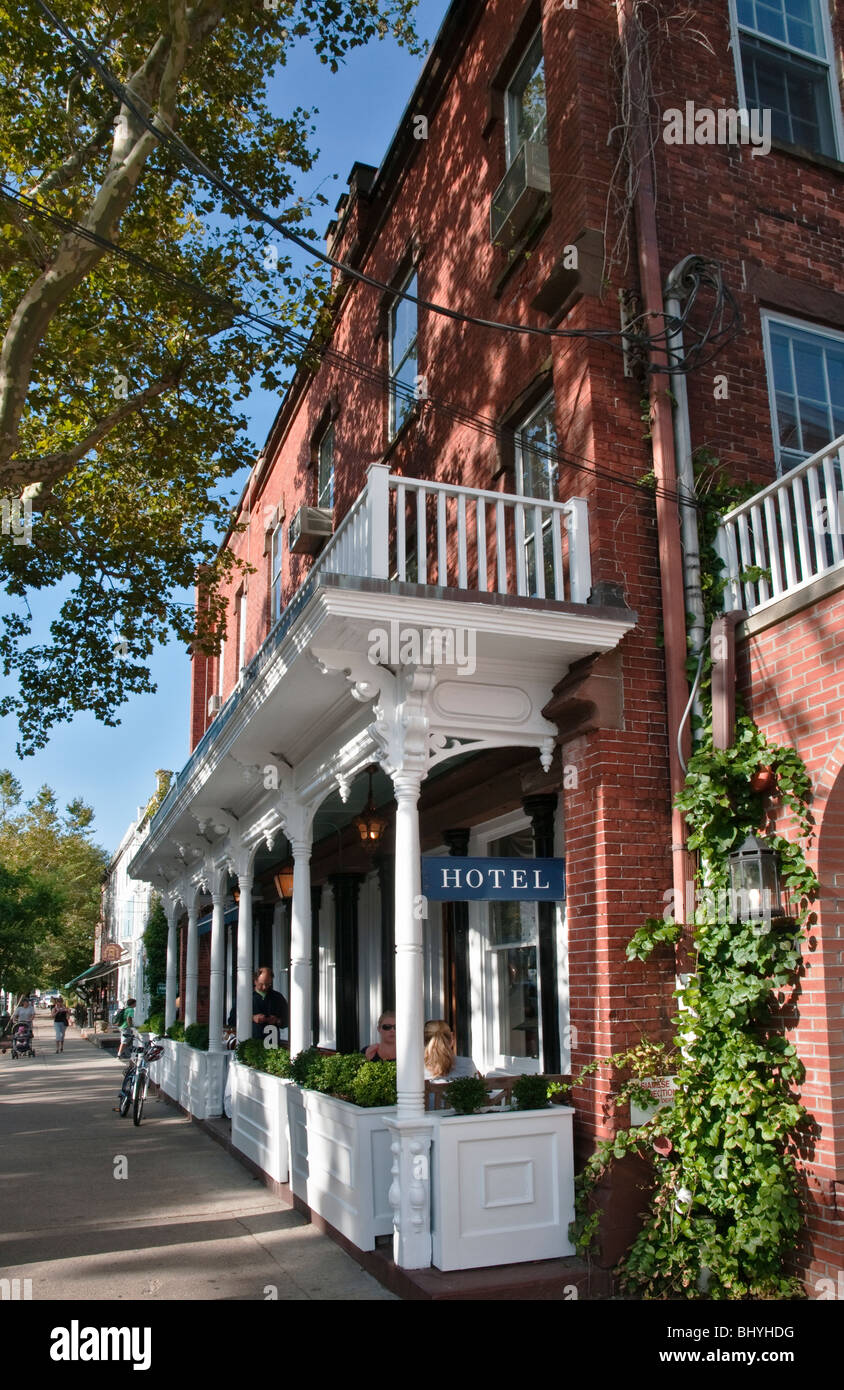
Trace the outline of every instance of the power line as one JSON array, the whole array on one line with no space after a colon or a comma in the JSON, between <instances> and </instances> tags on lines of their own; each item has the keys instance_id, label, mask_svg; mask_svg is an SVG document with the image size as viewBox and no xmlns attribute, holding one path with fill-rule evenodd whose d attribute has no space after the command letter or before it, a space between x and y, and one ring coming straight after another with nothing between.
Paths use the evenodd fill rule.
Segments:
<instances>
[{"instance_id":1,"label":"power line","mask_svg":"<svg viewBox=\"0 0 844 1390\"><path fill-rule=\"evenodd\" d=\"M242 319L286 340L301 354L314 356L352 377L372 385L382 391L392 387L407 404L429 405L435 410L489 438L500 440L504 431L495 421L437 396L419 394L414 388L392 379L389 375L330 346L321 346L266 315L257 313L169 270L52 210L0 182L0 196L67 234L79 236L130 265L145 272L171 290L179 290L236 319ZM598 464L594 459L531 442L530 451L550 462L585 472L603 481L632 489L646 497L661 496L673 502L680 502L677 492L630 479ZM699 499L690 504L702 509L707 504Z\"/></svg>"},{"instance_id":2,"label":"power line","mask_svg":"<svg viewBox=\"0 0 844 1390\"><path fill-rule=\"evenodd\" d=\"M90 49L58 18L43 0L35 0L44 15L101 78L106 85L160 143L176 151L182 163L206 180L212 187L240 205L251 218L271 226L280 236L346 277L451 320L495 331L554 339L579 338L606 342L621 349L632 346L649 353L659 346L666 348L669 335L681 330L701 340L687 349L684 361L672 353L662 363L645 367L650 372L668 375L685 374L708 365L736 335L740 326L740 311L717 266L709 277L698 276L679 319L661 314L666 326L658 334L635 333L633 327L647 318L643 313L620 330L560 329L486 320L407 293L336 259L290 229L255 203L244 190L209 167L155 112L152 120L139 107L154 108L136 93L132 93ZM698 292L706 284L716 289L717 301L703 335L696 333L689 320ZM722 325L726 308L731 312L725 327L713 328L720 311ZM707 358L702 355L708 344L713 350Z\"/></svg>"}]
</instances>

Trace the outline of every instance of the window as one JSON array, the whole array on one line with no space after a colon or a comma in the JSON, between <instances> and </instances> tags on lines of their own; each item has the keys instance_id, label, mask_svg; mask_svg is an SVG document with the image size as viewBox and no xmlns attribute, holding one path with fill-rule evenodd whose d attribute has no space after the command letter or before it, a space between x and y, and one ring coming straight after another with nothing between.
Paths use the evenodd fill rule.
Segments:
<instances>
[{"instance_id":1,"label":"window","mask_svg":"<svg viewBox=\"0 0 844 1390\"><path fill-rule=\"evenodd\" d=\"M270 621L271 627L275 624L281 615L282 607L282 554L283 528L282 524L278 524L273 530L271 539Z\"/></svg>"},{"instance_id":2,"label":"window","mask_svg":"<svg viewBox=\"0 0 844 1390\"><path fill-rule=\"evenodd\" d=\"M844 335L812 327L797 321L765 315L763 321L775 444L779 473L792 468L844 433Z\"/></svg>"},{"instance_id":3,"label":"window","mask_svg":"<svg viewBox=\"0 0 844 1390\"><path fill-rule=\"evenodd\" d=\"M217 693L222 700L224 693L225 654L225 648L226 644L225 639L221 639L218 661L218 674Z\"/></svg>"},{"instance_id":4,"label":"window","mask_svg":"<svg viewBox=\"0 0 844 1390\"><path fill-rule=\"evenodd\" d=\"M494 1051L497 1062L507 1065L515 1062L520 1071L528 1061L539 1061L541 1053L538 959L538 915L536 902L505 901L488 903L487 946L494 1019ZM534 842L529 826L488 842L486 853L491 857L534 858Z\"/></svg>"},{"instance_id":5,"label":"window","mask_svg":"<svg viewBox=\"0 0 844 1390\"><path fill-rule=\"evenodd\" d=\"M824 0L735 0L739 83L743 91L741 104L748 109L771 110L771 136L784 143L796 145L834 158L838 156L840 140L840 113L832 57L832 44Z\"/></svg>"},{"instance_id":6,"label":"window","mask_svg":"<svg viewBox=\"0 0 844 1390\"><path fill-rule=\"evenodd\" d=\"M400 296L394 303L389 314L389 375L390 379L389 418L389 440L393 440L407 418L415 402L417 371L417 305ZM402 292L416 297L418 293L417 275L415 271L402 288Z\"/></svg>"},{"instance_id":7,"label":"window","mask_svg":"<svg viewBox=\"0 0 844 1390\"><path fill-rule=\"evenodd\" d=\"M317 458L317 504L320 508L333 509L334 503L334 427L332 423L324 433L318 445Z\"/></svg>"},{"instance_id":8,"label":"window","mask_svg":"<svg viewBox=\"0 0 844 1390\"><path fill-rule=\"evenodd\" d=\"M238 677L242 674L246 661L246 595L245 590L241 590L238 596L237 605L238 647Z\"/></svg>"},{"instance_id":9,"label":"window","mask_svg":"<svg viewBox=\"0 0 844 1390\"><path fill-rule=\"evenodd\" d=\"M546 108L544 68L541 31L537 30L506 91L505 120L506 131L505 135L507 167L511 166L526 142L545 145L547 141Z\"/></svg>"},{"instance_id":10,"label":"window","mask_svg":"<svg viewBox=\"0 0 844 1390\"><path fill-rule=\"evenodd\" d=\"M557 501L558 471L556 456L557 440L555 422L554 397L550 393L515 430L516 491L524 495L552 501ZM535 533L535 517L532 509L527 509L525 519L525 545L526 575L529 593L536 596L538 588L537 576L538 544L541 548L546 597L554 595L553 545L551 535L551 517L543 522L541 543Z\"/></svg>"}]
</instances>

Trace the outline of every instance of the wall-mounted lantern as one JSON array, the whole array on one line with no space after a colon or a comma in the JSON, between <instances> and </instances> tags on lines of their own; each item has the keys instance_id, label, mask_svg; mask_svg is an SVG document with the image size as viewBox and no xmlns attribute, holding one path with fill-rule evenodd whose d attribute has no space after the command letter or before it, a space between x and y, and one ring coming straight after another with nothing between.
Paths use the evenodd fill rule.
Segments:
<instances>
[{"instance_id":1,"label":"wall-mounted lantern","mask_svg":"<svg viewBox=\"0 0 844 1390\"><path fill-rule=\"evenodd\" d=\"M737 921L775 920L787 917L787 912L781 901L781 887L779 873L778 857L775 851L753 835L748 835L743 844L730 854L729 861L732 902Z\"/></svg>"}]
</instances>

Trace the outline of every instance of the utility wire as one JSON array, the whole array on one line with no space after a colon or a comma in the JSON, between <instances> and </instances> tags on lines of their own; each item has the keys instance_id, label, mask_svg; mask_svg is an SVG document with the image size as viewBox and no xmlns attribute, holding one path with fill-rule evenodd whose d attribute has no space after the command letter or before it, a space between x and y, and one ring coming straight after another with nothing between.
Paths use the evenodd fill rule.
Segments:
<instances>
[{"instance_id":1,"label":"utility wire","mask_svg":"<svg viewBox=\"0 0 844 1390\"><path fill-rule=\"evenodd\" d=\"M252 219L269 225L282 237L341 274L398 299L404 299L425 311L459 322L491 330L547 338L582 338L608 342L623 349L634 345L650 353L659 345L666 349L666 361L645 366L650 373L670 375L682 374L705 367L740 330L740 310L730 290L725 286L717 266L713 277L701 277L690 293L679 320L661 313L666 326L656 335L630 331L649 316L642 314L620 330L559 329L487 320L411 295L330 256L305 238L291 231L282 221L263 210L245 191L211 168L154 112L152 120L140 107L153 111L153 107L119 80L107 65L41 0L35 2L54 28L72 45L116 97L161 144L175 151L183 164L206 180L211 186L242 207ZM703 337L688 322L699 289L705 284L715 288L718 298ZM682 362L667 352L668 338L680 329L701 340L689 348ZM701 356L708 345L714 349L707 358ZM727 322L723 327L725 309L731 310ZM722 326L714 330L719 311Z\"/></svg>"},{"instance_id":2,"label":"utility wire","mask_svg":"<svg viewBox=\"0 0 844 1390\"><path fill-rule=\"evenodd\" d=\"M500 440L503 430L495 421L437 396L419 396L414 388L392 379L389 375L334 348L315 344L312 340L266 315L248 309L238 302L217 294L73 221L0 182L0 196L65 233L76 235L149 275L170 289L180 291L236 319L241 319L285 340L302 355L309 354L351 376L383 390L391 387L408 404L429 405L435 410L489 438ZM530 451L548 461L587 473L603 481L632 489L649 497L660 496L679 504L680 497L675 491L628 478L598 464L594 459L531 442ZM707 506L706 500L696 499L695 504L700 510Z\"/></svg>"}]
</instances>

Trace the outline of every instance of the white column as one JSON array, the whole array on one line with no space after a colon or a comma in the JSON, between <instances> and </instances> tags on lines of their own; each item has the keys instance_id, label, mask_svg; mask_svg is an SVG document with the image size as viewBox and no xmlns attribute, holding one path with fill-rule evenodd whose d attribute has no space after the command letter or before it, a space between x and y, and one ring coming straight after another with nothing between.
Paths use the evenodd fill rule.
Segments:
<instances>
[{"instance_id":1,"label":"white column","mask_svg":"<svg viewBox=\"0 0 844 1390\"><path fill-rule=\"evenodd\" d=\"M198 909L195 895L188 908L185 997L183 1011L185 1027L196 1023L198 974Z\"/></svg>"},{"instance_id":2,"label":"white column","mask_svg":"<svg viewBox=\"0 0 844 1390\"><path fill-rule=\"evenodd\" d=\"M391 1123L392 1179L390 1198L394 1213L393 1251L396 1265L403 1268L427 1268L431 1265L432 1247L430 1219L430 1164L431 1124L425 1121L424 1096L424 1018L423 919L419 908L421 900L421 873L418 804L422 772L402 771L392 774L397 800L395 847L396 1030L397 1056L397 1118Z\"/></svg>"},{"instance_id":3,"label":"white column","mask_svg":"<svg viewBox=\"0 0 844 1390\"><path fill-rule=\"evenodd\" d=\"M290 1024L289 1037L291 1055L295 1055L311 1044L311 905L310 867L311 837L307 838L291 842L294 861L294 879L291 909L291 945Z\"/></svg>"},{"instance_id":4,"label":"white column","mask_svg":"<svg viewBox=\"0 0 844 1390\"><path fill-rule=\"evenodd\" d=\"M212 893L212 901L213 907L210 964L209 1019L209 1052L224 1052L222 1036L224 1020L225 985L225 958L224 893L222 885L218 885Z\"/></svg>"},{"instance_id":5,"label":"white column","mask_svg":"<svg viewBox=\"0 0 844 1390\"><path fill-rule=\"evenodd\" d=\"M166 966L165 1029L170 1027L175 1020L176 1008L175 1000L178 993L178 934L177 923L181 904L164 901L164 908L168 923Z\"/></svg>"},{"instance_id":6,"label":"white column","mask_svg":"<svg viewBox=\"0 0 844 1390\"><path fill-rule=\"evenodd\" d=\"M238 907L237 950L237 994L236 1011L237 1037L239 1041L250 1039L252 1034L253 965L252 886L252 869L247 872L238 874L240 895Z\"/></svg>"}]
</instances>

